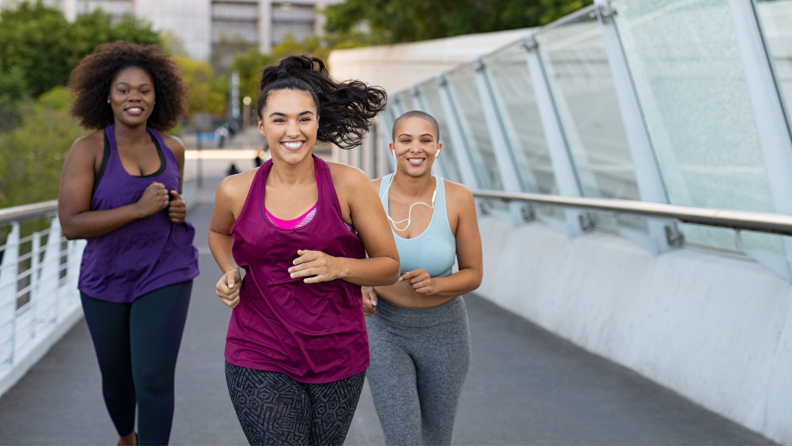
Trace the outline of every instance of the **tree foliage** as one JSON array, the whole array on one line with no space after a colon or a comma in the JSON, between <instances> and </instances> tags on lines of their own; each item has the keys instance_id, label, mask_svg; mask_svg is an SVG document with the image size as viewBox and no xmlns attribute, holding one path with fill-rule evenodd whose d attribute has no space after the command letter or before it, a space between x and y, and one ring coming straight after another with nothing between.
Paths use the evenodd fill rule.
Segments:
<instances>
[{"instance_id":1,"label":"tree foliage","mask_svg":"<svg viewBox=\"0 0 792 446\"><path fill-rule=\"evenodd\" d=\"M196 112L204 111L214 114L218 114L223 113L226 108L227 78L223 76L216 76L210 63L205 61L198 61L182 55L175 57L176 61L179 66L181 75L189 87L190 93L190 97L188 109L188 114L192 114Z\"/></svg>"},{"instance_id":2,"label":"tree foliage","mask_svg":"<svg viewBox=\"0 0 792 446\"><path fill-rule=\"evenodd\" d=\"M37 97L57 86L65 85L73 68L82 58L91 53L98 44L120 40L125 40L143 45L161 43L159 35L146 23L130 17L113 22L109 14L99 11L78 16L74 22L69 22L58 8L48 6L39 1L35 3L26 1L19 4L13 9L6 9L0 12L0 87L0 96L15 98Z\"/></svg>"},{"instance_id":3,"label":"tree foliage","mask_svg":"<svg viewBox=\"0 0 792 446\"><path fill-rule=\"evenodd\" d=\"M370 44L383 44L433 39L458 35L514 29L543 25L591 3L593 0L436 0L432 1L418 0L345 0L344 2L325 7L325 15L327 19L325 27L329 39L340 42Z\"/></svg>"},{"instance_id":4,"label":"tree foliage","mask_svg":"<svg viewBox=\"0 0 792 446\"><path fill-rule=\"evenodd\" d=\"M62 87L57 87L34 101L27 101L20 105L20 125L12 131L0 134L0 208L49 200L57 198L59 179L63 161L70 148L73 141L85 133L75 118L70 115L69 108L71 101L70 93Z\"/></svg>"}]
</instances>

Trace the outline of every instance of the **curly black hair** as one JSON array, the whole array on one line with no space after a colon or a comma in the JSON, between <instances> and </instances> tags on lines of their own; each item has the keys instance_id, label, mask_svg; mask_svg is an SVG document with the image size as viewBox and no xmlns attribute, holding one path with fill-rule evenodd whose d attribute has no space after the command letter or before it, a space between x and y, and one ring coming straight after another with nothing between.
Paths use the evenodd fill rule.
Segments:
<instances>
[{"instance_id":1,"label":"curly black hair","mask_svg":"<svg viewBox=\"0 0 792 446\"><path fill-rule=\"evenodd\" d=\"M137 67L147 72L153 81L156 98L156 105L146 125L158 131L166 131L176 127L187 108L188 88L180 75L178 67L173 59L157 45L144 46L123 41L98 45L93 53L85 57L71 73L68 88L77 95L71 107L72 114L79 119L82 126L89 129L102 129L115 123L113 112L107 101L112 82L123 68Z\"/></svg>"},{"instance_id":2,"label":"curly black hair","mask_svg":"<svg viewBox=\"0 0 792 446\"><path fill-rule=\"evenodd\" d=\"M360 81L354 80L338 82L331 78L325 65L320 58L301 55L296 55L281 59L278 65L270 66L264 69L260 85L261 92L257 101L257 116L262 120L262 112L266 105L268 94L272 91L284 89L306 91L311 95L317 107L319 118L319 125L317 140L334 143L342 149L351 149L361 144L363 136L370 126L370 120L386 107L387 94L383 88L371 87Z\"/></svg>"}]
</instances>

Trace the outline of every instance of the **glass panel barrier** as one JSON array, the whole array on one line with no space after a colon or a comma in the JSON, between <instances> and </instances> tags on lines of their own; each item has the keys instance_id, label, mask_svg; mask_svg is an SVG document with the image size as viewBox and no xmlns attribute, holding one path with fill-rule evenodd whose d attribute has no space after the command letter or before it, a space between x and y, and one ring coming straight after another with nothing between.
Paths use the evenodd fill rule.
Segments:
<instances>
[{"instance_id":1,"label":"glass panel barrier","mask_svg":"<svg viewBox=\"0 0 792 446\"><path fill-rule=\"evenodd\" d=\"M455 156L456 156L455 149L450 141L446 117L443 112L438 87L435 81L431 81L421 85L418 87L424 99L429 114L435 118L438 123L440 134L439 141L444 145L441 154L436 160L441 163L444 173L449 180L460 183L462 182Z\"/></svg>"},{"instance_id":2,"label":"glass panel barrier","mask_svg":"<svg viewBox=\"0 0 792 446\"><path fill-rule=\"evenodd\" d=\"M536 37L559 114L582 187L584 195L588 197L640 200L635 177L635 173L621 118L600 26L596 19L585 14L568 22L537 33ZM618 222L628 228L647 232L646 223L642 220L619 217ZM615 229L614 219L594 214L595 221L599 227Z\"/></svg>"},{"instance_id":3,"label":"glass panel barrier","mask_svg":"<svg viewBox=\"0 0 792 446\"><path fill-rule=\"evenodd\" d=\"M504 127L512 143L517 145L514 149L514 155L525 191L549 194L558 194L548 149L527 65L525 51L521 43L518 42L483 58L491 77L494 93L503 110L502 118Z\"/></svg>"},{"instance_id":4,"label":"glass panel barrier","mask_svg":"<svg viewBox=\"0 0 792 446\"><path fill-rule=\"evenodd\" d=\"M792 0L756 0L756 8L766 47L773 65L774 71L785 109L790 128L792 128Z\"/></svg>"},{"instance_id":5,"label":"glass panel barrier","mask_svg":"<svg viewBox=\"0 0 792 446\"><path fill-rule=\"evenodd\" d=\"M481 188L486 189L503 190L502 184L487 125L476 84L474 67L465 66L448 73L447 77L449 86L453 94L458 115L461 121L462 130L470 148L473 168L476 172Z\"/></svg>"},{"instance_id":6,"label":"glass panel barrier","mask_svg":"<svg viewBox=\"0 0 792 446\"><path fill-rule=\"evenodd\" d=\"M615 19L649 134L671 204L701 207L773 212L774 208L747 86L727 0L660 0L649 2L641 0L618 0L613 3L618 12ZM736 249L733 231L685 225L684 232L687 242L723 249ZM784 252L778 237L758 234L746 235L744 244L780 253Z\"/></svg>"},{"instance_id":7,"label":"glass panel barrier","mask_svg":"<svg viewBox=\"0 0 792 446\"><path fill-rule=\"evenodd\" d=\"M401 109L405 112L411 111L416 109L413 103L413 99L412 95L408 89L397 94L399 102Z\"/></svg>"}]
</instances>

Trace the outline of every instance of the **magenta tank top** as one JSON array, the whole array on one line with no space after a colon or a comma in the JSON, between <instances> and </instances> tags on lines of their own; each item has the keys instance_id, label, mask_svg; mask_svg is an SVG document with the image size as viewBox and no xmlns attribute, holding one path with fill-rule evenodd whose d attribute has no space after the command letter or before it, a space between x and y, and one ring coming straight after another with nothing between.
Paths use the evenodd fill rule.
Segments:
<instances>
[{"instance_id":1,"label":"magenta tank top","mask_svg":"<svg viewBox=\"0 0 792 446\"><path fill-rule=\"evenodd\" d=\"M128 303L149 292L170 285L190 280L198 275L198 251L193 244L195 230L189 222L171 223L166 207L160 212L129 223L105 235L88 239L82 258L78 284L78 289L92 298L117 303ZM154 181L162 183L169 190L179 190L181 178L175 156L157 131L148 129L160 157L160 169L155 173L144 176L132 176L125 170L119 157L112 125L105 129L105 149L101 168L96 180L90 206L91 211L114 209L137 202L147 187Z\"/></svg>"},{"instance_id":2,"label":"magenta tank top","mask_svg":"<svg viewBox=\"0 0 792 446\"><path fill-rule=\"evenodd\" d=\"M282 230L266 216L264 202L266 182L273 160L268 160L256 173L242 211L230 231L233 238L232 252L235 260L246 272L241 287L240 304L233 310L227 335L225 358L231 364L245 368L281 372L301 383L325 383L348 378L365 370L369 364L368 340L362 307L360 286L341 280L311 284L304 283L302 278L292 279L287 272L300 249L321 251L331 256L364 259L365 252L360 238L345 225L329 168L320 158L314 157L318 194L316 216L306 226Z\"/></svg>"}]
</instances>

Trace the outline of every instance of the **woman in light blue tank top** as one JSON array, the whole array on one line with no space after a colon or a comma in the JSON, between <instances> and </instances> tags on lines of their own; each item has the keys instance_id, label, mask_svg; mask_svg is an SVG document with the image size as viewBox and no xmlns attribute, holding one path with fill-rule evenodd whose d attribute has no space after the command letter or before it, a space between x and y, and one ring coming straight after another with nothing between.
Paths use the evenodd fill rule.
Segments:
<instances>
[{"instance_id":1,"label":"woman in light blue tank top","mask_svg":"<svg viewBox=\"0 0 792 446\"><path fill-rule=\"evenodd\" d=\"M363 301L367 319L371 358L368 376L375 405L388 445L450 445L457 405L469 365L470 345L467 316L462 295L475 290L480 284L483 272L481 244L472 194L463 186L432 175L431 168L442 149L437 121L425 112L413 111L400 116L394 124L391 151L396 160L396 173L373 181L389 219L399 253L401 274L399 281L395 285L363 289Z\"/></svg>"}]
</instances>

